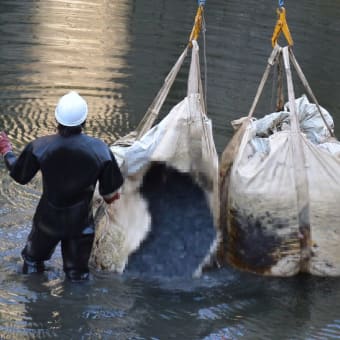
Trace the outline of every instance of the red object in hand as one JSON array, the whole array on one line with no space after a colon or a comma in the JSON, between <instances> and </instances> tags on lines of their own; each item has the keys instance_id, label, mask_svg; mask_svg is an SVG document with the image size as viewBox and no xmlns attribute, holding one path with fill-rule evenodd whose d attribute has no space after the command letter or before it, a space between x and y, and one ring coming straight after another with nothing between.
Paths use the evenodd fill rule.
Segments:
<instances>
[{"instance_id":1,"label":"red object in hand","mask_svg":"<svg viewBox=\"0 0 340 340\"><path fill-rule=\"evenodd\" d=\"M120 198L120 194L118 192L116 193L111 197L109 198L105 198L104 196L104 199L107 204L111 204L112 203L116 200Z\"/></svg>"},{"instance_id":2,"label":"red object in hand","mask_svg":"<svg viewBox=\"0 0 340 340\"><path fill-rule=\"evenodd\" d=\"M8 137L6 133L2 131L1 133L0 131L0 154L3 156L9 152L12 151L12 146Z\"/></svg>"}]
</instances>

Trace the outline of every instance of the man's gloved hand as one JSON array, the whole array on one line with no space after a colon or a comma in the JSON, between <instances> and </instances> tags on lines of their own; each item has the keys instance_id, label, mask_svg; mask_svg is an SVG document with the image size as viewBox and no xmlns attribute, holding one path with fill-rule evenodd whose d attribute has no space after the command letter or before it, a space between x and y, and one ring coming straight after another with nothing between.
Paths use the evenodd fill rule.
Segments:
<instances>
[{"instance_id":1,"label":"man's gloved hand","mask_svg":"<svg viewBox=\"0 0 340 340\"><path fill-rule=\"evenodd\" d=\"M12 146L8 137L6 133L2 131L1 133L0 131L0 154L3 156L5 156L7 153L12 151Z\"/></svg>"}]
</instances>

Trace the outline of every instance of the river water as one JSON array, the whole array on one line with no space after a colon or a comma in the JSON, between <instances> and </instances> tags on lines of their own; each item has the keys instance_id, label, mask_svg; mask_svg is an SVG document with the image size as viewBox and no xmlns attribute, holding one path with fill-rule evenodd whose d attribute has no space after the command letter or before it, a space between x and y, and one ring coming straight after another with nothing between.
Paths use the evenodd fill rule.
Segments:
<instances>
[{"instance_id":1,"label":"river water","mask_svg":"<svg viewBox=\"0 0 340 340\"><path fill-rule=\"evenodd\" d=\"M318 278L304 275L284 279L259 277L228 268L204 275L201 279L154 281L119 277L95 276L87 284L75 285L64 281L59 249L49 263L49 270L43 275L20 275L21 260L20 254L29 230L32 216L41 191L39 177L24 187L13 183L0 162L0 339L7 339L242 339L340 339L340 281L336 278ZM163 80L187 42L196 10L196 1L132 0L0 0L0 129L8 132L17 153L33 138L55 131L54 110L58 98L71 89L76 90L87 99L90 111L86 132L110 143L135 128L160 87ZM230 121L247 114L271 50L270 39L276 19L276 1L208 0L206 8L207 108L212 121L217 149L221 152L231 136ZM294 51L319 101L334 117L336 129L340 124L340 40L340 2L336 0L286 0L287 17L295 44ZM185 95L188 61L163 107L164 114ZM270 82L254 116L273 112L273 81ZM296 83L297 96L304 90ZM198 41L203 51L203 38Z\"/></svg>"}]
</instances>

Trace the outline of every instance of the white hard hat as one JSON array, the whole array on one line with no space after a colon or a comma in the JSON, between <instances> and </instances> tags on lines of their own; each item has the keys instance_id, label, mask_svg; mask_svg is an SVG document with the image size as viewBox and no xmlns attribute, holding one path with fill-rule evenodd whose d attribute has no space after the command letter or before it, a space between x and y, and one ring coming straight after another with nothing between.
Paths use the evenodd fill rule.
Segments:
<instances>
[{"instance_id":1,"label":"white hard hat","mask_svg":"<svg viewBox=\"0 0 340 340\"><path fill-rule=\"evenodd\" d=\"M55 115L57 122L65 126L77 126L82 124L85 120L87 116L88 110L87 104L85 100L75 91L71 91L65 95L60 98L55 111Z\"/></svg>"}]
</instances>

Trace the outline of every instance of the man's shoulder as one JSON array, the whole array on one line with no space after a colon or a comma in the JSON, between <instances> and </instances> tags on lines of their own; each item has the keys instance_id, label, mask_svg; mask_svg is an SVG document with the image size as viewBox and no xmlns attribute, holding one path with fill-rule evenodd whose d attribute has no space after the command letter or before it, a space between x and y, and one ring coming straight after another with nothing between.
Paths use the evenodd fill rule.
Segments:
<instances>
[{"instance_id":1,"label":"man's shoulder","mask_svg":"<svg viewBox=\"0 0 340 340\"><path fill-rule=\"evenodd\" d=\"M103 161L109 160L112 158L109 146L102 140L98 138L90 136L83 134L83 137L86 142L85 144L89 147L89 151L95 154L96 154L97 157Z\"/></svg>"},{"instance_id":2,"label":"man's shoulder","mask_svg":"<svg viewBox=\"0 0 340 340\"><path fill-rule=\"evenodd\" d=\"M94 137L84 134L81 135L83 139L95 146L105 148L105 149L108 148L108 145L102 140L96 137Z\"/></svg>"},{"instance_id":3,"label":"man's shoulder","mask_svg":"<svg viewBox=\"0 0 340 340\"><path fill-rule=\"evenodd\" d=\"M50 134L52 135L47 135L38 137L29 144L31 144L35 146L44 145L53 141L58 138L58 135L56 134Z\"/></svg>"}]
</instances>

